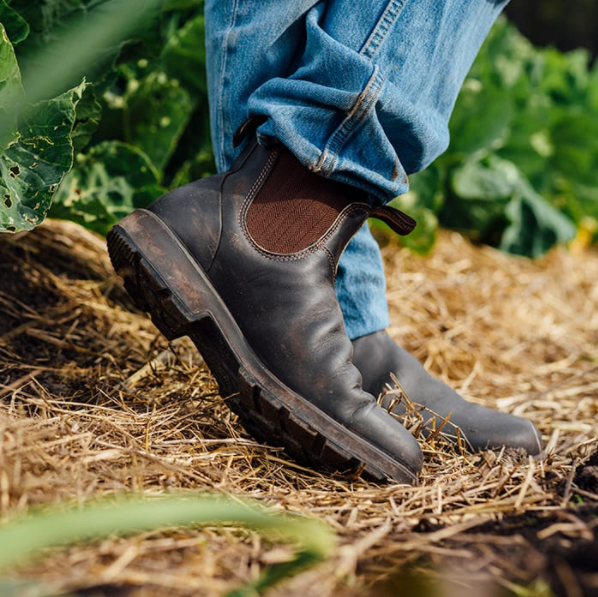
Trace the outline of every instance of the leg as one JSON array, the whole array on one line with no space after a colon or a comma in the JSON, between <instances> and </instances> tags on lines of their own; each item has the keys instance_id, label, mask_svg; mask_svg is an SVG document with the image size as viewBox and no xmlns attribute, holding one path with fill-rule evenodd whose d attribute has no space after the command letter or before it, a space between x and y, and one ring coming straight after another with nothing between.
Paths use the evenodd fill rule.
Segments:
<instances>
[{"instance_id":1,"label":"leg","mask_svg":"<svg viewBox=\"0 0 598 597\"><path fill-rule=\"evenodd\" d=\"M345 327L347 334L352 340L386 328L390 323L386 298L386 283L379 245L372 235L366 223L355 235L342 255L339 263L336 280L336 292L343 314Z\"/></svg>"},{"instance_id":2,"label":"leg","mask_svg":"<svg viewBox=\"0 0 598 597\"><path fill-rule=\"evenodd\" d=\"M212 138L218 172L227 171L241 150L232 145L233 132L248 118L248 101L253 92L274 77L284 79L295 67L298 61L297 50L305 44L305 22L307 13L316 4L316 0L303 0L244 3L245 9L233 0L206 0L206 38ZM351 241L340 261L336 283L336 291L343 314L346 331L350 338L356 338L385 328L390 323L385 297L385 279L379 248L365 225ZM242 77L234 77L237 72L245 73Z\"/></svg>"},{"instance_id":3,"label":"leg","mask_svg":"<svg viewBox=\"0 0 598 597\"><path fill-rule=\"evenodd\" d=\"M342 0L318 3L314 0L246 2L208 0L206 7L207 25L208 73L214 146L219 171L226 171L238 153L231 144L232 132L252 113L268 115L269 120L263 131L278 138L313 170L365 188L386 202L406 190L405 175L422 169L444 150L448 142L448 119L462 81L490 26L506 2L487 0L473 3L462 0L451 0L440 3L429 0L357 2ZM339 264L337 292L350 339L383 329L388 323L388 310L378 290L384 287L384 274L380 258L368 230L357 234Z\"/></svg>"},{"instance_id":4,"label":"leg","mask_svg":"<svg viewBox=\"0 0 598 597\"><path fill-rule=\"evenodd\" d=\"M358 186L370 193L372 201L384 202L407 189L405 175L422 169L444 150L448 142L448 119L463 80L491 24L507 2L489 0L473 3L462 0L387 1L360 3L347 1L276 3L263 11L247 8L244 12L218 2L212 29L208 31L208 49L213 57L210 81L213 128L220 168L226 168L235 155L232 145L221 142L233 131L223 131L222 122L236 127L251 113L269 117L260 134L280 139L312 171ZM384 292L384 274L378 247L365 226L351 241L339 264L336 287L347 333L355 341L355 363L364 376L364 387L376 396L395 373L413 400L424 404L444 418L451 411L454 423L470 430L470 440L475 448L504 443L525 446L532 454L538 451L538 433L526 422L469 405L453 391L428 375L419 364L381 331L389 324ZM273 9L276 28L263 23L263 14ZM252 77L233 78L230 73L250 70ZM479 421L487 421L479 430Z\"/></svg>"},{"instance_id":5,"label":"leg","mask_svg":"<svg viewBox=\"0 0 598 597\"><path fill-rule=\"evenodd\" d=\"M147 209L134 211L110 232L108 243L111 258L127 289L169 339L188 334L200 350L219 383L222 394L245 426L257 439L285 446L292 455L313 464L335 469L358 469L377 479L391 478L403 482L414 482L422 464L422 452L414 438L362 388L361 375L352 362L352 345L344 330L341 311L334 293L334 279L341 252L369 215L381 217L403 233L412 227L411 218L383 206L370 204L365 191L313 173L282 144L273 141L257 144L252 120L244 128L244 148L225 172L170 192ZM227 36L245 30L252 25L246 14L248 3L241 3L225 16L233 18ZM282 37L295 30L291 22L275 32ZM237 44L231 53L242 52L246 59L252 53ZM216 6L217 17L222 17L227 6ZM223 94L229 82L223 75ZM230 55L221 64L233 64ZM273 65L282 58L272 55Z\"/></svg>"},{"instance_id":6,"label":"leg","mask_svg":"<svg viewBox=\"0 0 598 597\"><path fill-rule=\"evenodd\" d=\"M368 216L380 217L404 234L413 226L409 218L382 204L407 188L406 172L442 149L443 130L433 109L398 101L391 74L395 68L407 76L412 60L425 69L427 60L454 68L442 76L454 86L467 61L457 50L467 57L475 48L475 43L463 44L455 34L467 32L476 43L484 36L478 30L484 10L467 12L457 0L438 10L431 0L417 2L418 11L398 0L375 0L365 8L359 3L264 0L207 3L208 49L222 46L222 52L210 55L210 84L216 152L222 169L235 157L226 172L173 191L146 210L137 210L112 230L108 239L110 255L128 290L169 338L188 334L204 355L230 405L255 438L284 445L296 457L331 468L359 468L374 477L413 483L422 465L422 452L412 436L363 389L361 375L352 362L353 347L344 329L342 313L334 294L334 281L340 254ZM227 111L234 98L252 115L261 117L257 143L249 125L244 127L245 137L239 150L229 149L232 129L242 119ZM438 51L455 50L451 59L437 60ZM439 84L434 80L427 91L431 97ZM470 19L467 31L459 24Z\"/></svg>"}]
</instances>

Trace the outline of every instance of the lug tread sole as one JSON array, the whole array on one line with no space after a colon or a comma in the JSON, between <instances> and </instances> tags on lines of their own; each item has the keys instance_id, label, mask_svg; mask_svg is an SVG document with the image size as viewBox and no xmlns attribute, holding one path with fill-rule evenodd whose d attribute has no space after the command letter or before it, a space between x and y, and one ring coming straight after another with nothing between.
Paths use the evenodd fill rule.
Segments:
<instances>
[{"instance_id":1,"label":"lug tread sole","mask_svg":"<svg viewBox=\"0 0 598 597\"><path fill-rule=\"evenodd\" d=\"M299 462L321 469L354 473L382 483L389 479L412 484L416 481L416 476L405 467L314 407L312 409L327 419L326 425L315 425L304 416L298 416L247 370L216 323L211 313L191 310L176 293L134 240L132 231L127 229L127 220L135 216L135 212L110 231L107 238L109 255L115 270L123 279L125 289L140 309L148 313L159 331L170 340L186 335L193 341L219 384L220 392L229 408L235 413L246 430L259 442L276 446L283 446L289 454ZM367 457L355 455L364 452L362 444L370 446ZM328 425L336 426L335 432L330 434ZM370 457L373 450L375 457Z\"/></svg>"}]
</instances>

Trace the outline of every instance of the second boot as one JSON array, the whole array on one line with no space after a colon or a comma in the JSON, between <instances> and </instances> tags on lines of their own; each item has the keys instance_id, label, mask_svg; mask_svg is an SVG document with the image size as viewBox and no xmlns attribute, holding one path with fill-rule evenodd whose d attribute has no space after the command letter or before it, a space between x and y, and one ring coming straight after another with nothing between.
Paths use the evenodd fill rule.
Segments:
<instances>
[{"instance_id":1,"label":"second boot","mask_svg":"<svg viewBox=\"0 0 598 597\"><path fill-rule=\"evenodd\" d=\"M392 404L393 392L386 393L386 388L394 384L391 374L395 376L410 401L425 408L421 410L424 435L429 435L442 425L444 437L455 443L461 438L463 446L472 451L505 447L522 449L530 455L539 455L542 450L541 436L534 424L521 417L501 412L467 401L451 388L433 377L426 371L416 358L401 347L384 330L354 340L354 363L362 373L364 389L376 396L382 396L381 404L401 416L407 411L405 403Z\"/></svg>"}]
</instances>

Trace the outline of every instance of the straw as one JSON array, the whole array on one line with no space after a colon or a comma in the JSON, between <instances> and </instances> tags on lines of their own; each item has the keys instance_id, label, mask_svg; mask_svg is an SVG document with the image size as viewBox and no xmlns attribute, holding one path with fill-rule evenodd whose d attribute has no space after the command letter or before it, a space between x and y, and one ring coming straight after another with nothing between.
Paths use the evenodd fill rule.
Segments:
<instances>
[{"instance_id":1,"label":"straw","mask_svg":"<svg viewBox=\"0 0 598 597\"><path fill-rule=\"evenodd\" d=\"M340 475L314 472L288 459L283 451L254 442L229 412L215 382L192 345L185 339L169 346L143 314L135 311L112 271L101 239L70 223L50 222L17 240L0 239L0 521L11 521L38 507L80 503L124 492L150 496L169 491L217 491L259 500L271 508L322 519L338 534L338 547L329 561L296 577L272 595L330 595L373 594L403 581L408 570L436 584L440 595L451 585L464 591L483 582L540 595L549 582L554 590L573 580L583 592L595 587L597 569L577 564L579 553L597 545L598 345L598 253L589 249L578 255L558 248L536 263L475 246L456 233L442 233L433 254L424 260L388 241L384 247L392 325L388 332L438 376L471 400L530 419L541 429L548 454L535 461L513 450L475 454L451 447L442 439L450 424L422 444L426 460L420 486L382 485ZM238 526L152 531L125 538L116 536L48 552L42 560L14 569L13 578L41 580L56 593L99 587L100 595L124 587L134 595L217 595L258 577L267 565L290 556L285 545ZM405 422L416 433L417 409L411 410Z\"/></svg>"}]
</instances>

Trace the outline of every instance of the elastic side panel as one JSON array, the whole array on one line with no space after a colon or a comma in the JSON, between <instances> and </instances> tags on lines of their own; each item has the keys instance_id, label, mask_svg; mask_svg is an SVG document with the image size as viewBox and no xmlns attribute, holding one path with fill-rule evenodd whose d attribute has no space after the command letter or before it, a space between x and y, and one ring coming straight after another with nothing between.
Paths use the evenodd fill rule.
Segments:
<instances>
[{"instance_id":1,"label":"elastic side panel","mask_svg":"<svg viewBox=\"0 0 598 597\"><path fill-rule=\"evenodd\" d=\"M342 185L313 173L305 167L290 153L283 151L268 178L258 193L247 211L246 218L247 229L256 243L267 251L280 254L290 254L303 250L318 241L330 227L349 202Z\"/></svg>"}]
</instances>

